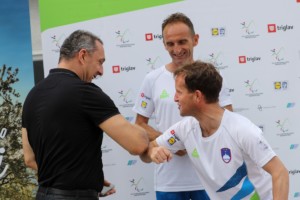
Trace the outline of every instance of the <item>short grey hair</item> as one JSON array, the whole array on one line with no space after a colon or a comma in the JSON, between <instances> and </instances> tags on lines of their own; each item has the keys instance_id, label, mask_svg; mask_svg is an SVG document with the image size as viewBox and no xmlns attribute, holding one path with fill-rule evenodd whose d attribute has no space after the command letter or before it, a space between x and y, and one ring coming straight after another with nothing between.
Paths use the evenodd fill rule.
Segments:
<instances>
[{"instance_id":1,"label":"short grey hair","mask_svg":"<svg viewBox=\"0 0 300 200\"><path fill-rule=\"evenodd\" d=\"M103 43L101 39L90 32L82 30L76 30L67 38L66 38L61 47L60 50L59 63L62 59L66 59L68 60L75 57L74 56L82 49L86 49L89 53L91 53L96 50L96 41L99 41L102 45Z\"/></svg>"}]
</instances>

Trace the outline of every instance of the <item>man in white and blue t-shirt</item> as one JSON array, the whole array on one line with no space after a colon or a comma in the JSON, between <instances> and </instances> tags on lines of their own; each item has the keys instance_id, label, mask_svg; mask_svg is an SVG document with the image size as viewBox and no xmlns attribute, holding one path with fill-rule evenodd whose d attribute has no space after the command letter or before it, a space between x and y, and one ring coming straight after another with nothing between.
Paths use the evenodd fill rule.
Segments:
<instances>
[{"instance_id":1,"label":"man in white and blue t-shirt","mask_svg":"<svg viewBox=\"0 0 300 200\"><path fill-rule=\"evenodd\" d=\"M219 106L218 99L222 84L222 78L212 64L197 61L191 64L187 64L174 72L176 93L174 98L178 105L181 116L192 116L183 119L171 127L155 140L151 144L147 152L141 157L143 161L148 162L163 163L170 160L173 153L179 150L186 149L188 155L206 191L211 199L216 200L232 199L233 200L248 199L277 200L288 200L289 180L288 171L264 138L260 129L248 119L238 114L229 111Z\"/></svg>"}]
</instances>

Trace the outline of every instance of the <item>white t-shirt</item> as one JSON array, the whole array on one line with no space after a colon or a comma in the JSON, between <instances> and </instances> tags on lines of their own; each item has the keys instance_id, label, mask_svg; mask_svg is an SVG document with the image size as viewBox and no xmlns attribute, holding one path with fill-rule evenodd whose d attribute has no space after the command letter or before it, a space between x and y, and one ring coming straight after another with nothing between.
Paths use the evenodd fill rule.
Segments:
<instances>
[{"instance_id":1,"label":"white t-shirt","mask_svg":"<svg viewBox=\"0 0 300 200\"><path fill-rule=\"evenodd\" d=\"M165 65L147 74L143 82L137 99L133 108L133 111L141 115L149 118L154 115L156 128L160 133L166 131L169 127L182 119L177 104L174 100L175 90L175 80L172 73L165 69ZM188 156L180 156L174 155L174 156L171 162L163 164L155 165L154 184L154 189L157 191L171 192L180 191L187 191L202 190L203 186L199 180ZM220 95L220 105L224 106L232 104L228 89L223 85Z\"/></svg>"},{"instance_id":2,"label":"white t-shirt","mask_svg":"<svg viewBox=\"0 0 300 200\"><path fill-rule=\"evenodd\" d=\"M269 200L273 199L272 194L272 180L270 175L261 168L272 159L275 155L269 144L264 138L260 129L246 118L238 114L225 110L220 126L214 134L208 137L203 138L198 120L192 117L187 117L171 127L162 135L156 139L158 145L166 147L174 152L181 149L185 149L195 168L200 179L201 179L206 191L211 199L215 200L234 199L258 199Z\"/></svg>"}]
</instances>

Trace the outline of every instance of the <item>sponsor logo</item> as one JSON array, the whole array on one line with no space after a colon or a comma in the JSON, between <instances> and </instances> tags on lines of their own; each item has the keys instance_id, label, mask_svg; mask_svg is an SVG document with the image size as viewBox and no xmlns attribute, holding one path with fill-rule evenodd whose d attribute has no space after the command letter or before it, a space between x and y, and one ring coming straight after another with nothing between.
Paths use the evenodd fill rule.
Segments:
<instances>
[{"instance_id":1,"label":"sponsor logo","mask_svg":"<svg viewBox=\"0 0 300 200\"><path fill-rule=\"evenodd\" d=\"M164 99L169 98L170 95L169 95L165 89L164 89L160 95L160 99Z\"/></svg>"},{"instance_id":2,"label":"sponsor logo","mask_svg":"<svg viewBox=\"0 0 300 200\"><path fill-rule=\"evenodd\" d=\"M293 170L289 170L289 174L296 175L294 174L299 174L300 172L300 170L295 170L297 169Z\"/></svg>"},{"instance_id":3,"label":"sponsor logo","mask_svg":"<svg viewBox=\"0 0 300 200\"><path fill-rule=\"evenodd\" d=\"M286 61L284 57L283 56L284 48L282 47L279 49L273 49L272 48L271 53L272 58L273 56L274 62L271 63L274 65L285 65L289 63L289 61Z\"/></svg>"},{"instance_id":4,"label":"sponsor logo","mask_svg":"<svg viewBox=\"0 0 300 200\"><path fill-rule=\"evenodd\" d=\"M245 34L241 36L247 39L257 38L259 35L254 33L256 32L254 31L255 27L254 21L246 22L245 21L241 23L242 27L242 31L243 30Z\"/></svg>"},{"instance_id":5,"label":"sponsor logo","mask_svg":"<svg viewBox=\"0 0 300 200\"><path fill-rule=\"evenodd\" d=\"M288 125L289 121L288 119L280 120L280 119L276 121L275 122L277 129L281 132L277 133L277 136L283 137L285 136L289 136L295 133L290 131L289 131L288 127L289 127Z\"/></svg>"},{"instance_id":6,"label":"sponsor logo","mask_svg":"<svg viewBox=\"0 0 300 200\"><path fill-rule=\"evenodd\" d=\"M211 35L215 37L220 36L225 36L226 32L226 31L225 27L217 27L215 28L211 28Z\"/></svg>"},{"instance_id":7,"label":"sponsor logo","mask_svg":"<svg viewBox=\"0 0 300 200\"><path fill-rule=\"evenodd\" d=\"M293 150L298 148L299 144L291 144L290 146L290 150Z\"/></svg>"},{"instance_id":8,"label":"sponsor logo","mask_svg":"<svg viewBox=\"0 0 300 200\"><path fill-rule=\"evenodd\" d=\"M248 94L245 94L250 97L256 96L259 96L263 94L263 93L258 92L258 89L256 87L256 82L257 80L256 79L253 81L248 80L244 81L245 87L247 88L248 92Z\"/></svg>"},{"instance_id":9,"label":"sponsor logo","mask_svg":"<svg viewBox=\"0 0 300 200\"><path fill-rule=\"evenodd\" d=\"M239 56L239 63L244 64L242 63L246 63L246 56Z\"/></svg>"},{"instance_id":10,"label":"sponsor logo","mask_svg":"<svg viewBox=\"0 0 300 200\"><path fill-rule=\"evenodd\" d=\"M208 62L212 63L218 70L222 70L228 68L228 65L223 64L223 61L222 63L220 56L221 58L222 53L220 52L216 53L213 53L209 54L209 57Z\"/></svg>"},{"instance_id":11,"label":"sponsor logo","mask_svg":"<svg viewBox=\"0 0 300 200\"><path fill-rule=\"evenodd\" d=\"M147 99L147 100L151 100L151 98L147 96L142 92L140 95L141 97Z\"/></svg>"},{"instance_id":12,"label":"sponsor logo","mask_svg":"<svg viewBox=\"0 0 300 200\"><path fill-rule=\"evenodd\" d=\"M168 143L171 145L173 145L176 141L175 137L171 136L173 137L171 137L168 139Z\"/></svg>"},{"instance_id":13,"label":"sponsor logo","mask_svg":"<svg viewBox=\"0 0 300 200\"><path fill-rule=\"evenodd\" d=\"M54 46L54 48L52 50L53 52L58 53L60 52L61 45L65 37L65 36L64 34L59 36L55 35L51 36L52 43Z\"/></svg>"},{"instance_id":14,"label":"sponsor logo","mask_svg":"<svg viewBox=\"0 0 300 200\"><path fill-rule=\"evenodd\" d=\"M143 182L145 182L143 177L141 177L137 179L134 178L130 180L129 181L131 185L131 188L133 188L133 191L134 192L130 193L130 195L135 196L144 196L150 192L145 191L144 186L145 188L145 183Z\"/></svg>"},{"instance_id":15,"label":"sponsor logo","mask_svg":"<svg viewBox=\"0 0 300 200\"><path fill-rule=\"evenodd\" d=\"M295 107L296 103L294 102L290 102L286 104L288 105L285 107L290 108L291 108Z\"/></svg>"},{"instance_id":16,"label":"sponsor logo","mask_svg":"<svg viewBox=\"0 0 300 200\"><path fill-rule=\"evenodd\" d=\"M271 33L276 32L276 24L268 24L268 32Z\"/></svg>"},{"instance_id":17,"label":"sponsor logo","mask_svg":"<svg viewBox=\"0 0 300 200\"><path fill-rule=\"evenodd\" d=\"M266 106L258 105L257 108L259 111L262 111L266 109L272 109L277 107L275 106Z\"/></svg>"},{"instance_id":18,"label":"sponsor logo","mask_svg":"<svg viewBox=\"0 0 300 200\"><path fill-rule=\"evenodd\" d=\"M112 66L112 72L115 73L128 72L133 71L137 68L130 66L126 66L122 67L118 65L114 65L116 66Z\"/></svg>"},{"instance_id":19,"label":"sponsor logo","mask_svg":"<svg viewBox=\"0 0 300 200\"><path fill-rule=\"evenodd\" d=\"M171 145L172 145L177 141L181 141L179 139L175 134L175 130L171 130L170 133L172 136L166 141Z\"/></svg>"},{"instance_id":20,"label":"sponsor logo","mask_svg":"<svg viewBox=\"0 0 300 200\"><path fill-rule=\"evenodd\" d=\"M299 198L300 196L300 192L295 192L294 195L295 198ZM296 1L299 2L300 2L300 0Z\"/></svg>"},{"instance_id":21,"label":"sponsor logo","mask_svg":"<svg viewBox=\"0 0 300 200\"><path fill-rule=\"evenodd\" d=\"M123 99L121 100L126 103L131 103L133 100L129 98L131 91L131 89L130 89L126 91L122 90L118 92L120 94L119 99Z\"/></svg>"},{"instance_id":22,"label":"sponsor logo","mask_svg":"<svg viewBox=\"0 0 300 200\"><path fill-rule=\"evenodd\" d=\"M127 47L131 47L135 45L134 43L130 43L130 41L129 37L130 33L129 29L124 30L126 31L120 31L122 30L115 31L116 38L118 42L117 46L121 48Z\"/></svg>"},{"instance_id":23,"label":"sponsor logo","mask_svg":"<svg viewBox=\"0 0 300 200\"><path fill-rule=\"evenodd\" d=\"M145 40L147 41L151 41L156 40L159 39L157 40L162 40L163 36L160 34L146 33L145 36Z\"/></svg>"},{"instance_id":24,"label":"sponsor logo","mask_svg":"<svg viewBox=\"0 0 300 200\"><path fill-rule=\"evenodd\" d=\"M129 160L127 164L128 166L132 166L136 164L137 162L137 160Z\"/></svg>"},{"instance_id":25,"label":"sponsor logo","mask_svg":"<svg viewBox=\"0 0 300 200\"><path fill-rule=\"evenodd\" d=\"M147 102L146 101L142 101L141 104L142 109L143 108L147 108Z\"/></svg>"},{"instance_id":26,"label":"sponsor logo","mask_svg":"<svg viewBox=\"0 0 300 200\"><path fill-rule=\"evenodd\" d=\"M257 57L255 56L253 57L239 56L239 63L242 64L249 62L253 62L252 63L254 62L261 61L261 57Z\"/></svg>"},{"instance_id":27,"label":"sponsor logo","mask_svg":"<svg viewBox=\"0 0 300 200\"><path fill-rule=\"evenodd\" d=\"M221 155L222 159L225 163L229 163L230 162L232 157L231 156L231 150L228 148L222 148L221 151Z\"/></svg>"},{"instance_id":28,"label":"sponsor logo","mask_svg":"<svg viewBox=\"0 0 300 200\"><path fill-rule=\"evenodd\" d=\"M294 27L291 25L280 25L272 24L268 24L268 32L270 33L274 33L278 31L284 31L284 32L288 30L292 30Z\"/></svg>"},{"instance_id":29,"label":"sponsor logo","mask_svg":"<svg viewBox=\"0 0 300 200\"><path fill-rule=\"evenodd\" d=\"M194 149L191 155L193 156L191 157L198 158L199 158L199 156L198 152L196 148L194 148Z\"/></svg>"},{"instance_id":30,"label":"sponsor logo","mask_svg":"<svg viewBox=\"0 0 300 200\"><path fill-rule=\"evenodd\" d=\"M118 91L119 96L119 100L123 101L121 102L123 103L118 106L122 107L132 107L134 106L133 101L133 94L131 90L132 89L127 89L129 90L124 90Z\"/></svg>"},{"instance_id":31,"label":"sponsor logo","mask_svg":"<svg viewBox=\"0 0 300 200\"><path fill-rule=\"evenodd\" d=\"M146 59L147 63L147 66L151 66L150 67L151 70L155 70L157 67L158 63L161 63L158 61L161 61L160 57L156 57L155 59L150 58Z\"/></svg>"},{"instance_id":32,"label":"sponsor logo","mask_svg":"<svg viewBox=\"0 0 300 200\"><path fill-rule=\"evenodd\" d=\"M283 90L287 90L288 86L288 81L275 81L274 84L274 88L276 91Z\"/></svg>"}]
</instances>

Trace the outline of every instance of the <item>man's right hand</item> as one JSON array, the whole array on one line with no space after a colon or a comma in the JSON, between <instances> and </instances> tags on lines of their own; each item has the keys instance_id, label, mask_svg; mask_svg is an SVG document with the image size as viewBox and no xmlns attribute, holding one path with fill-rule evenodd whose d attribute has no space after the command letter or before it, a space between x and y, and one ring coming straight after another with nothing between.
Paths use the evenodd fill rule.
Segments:
<instances>
[{"instance_id":1,"label":"man's right hand","mask_svg":"<svg viewBox=\"0 0 300 200\"><path fill-rule=\"evenodd\" d=\"M156 147L154 147L151 149L150 156L151 160L157 164L159 164L167 161L167 162L171 160L172 158L172 154L167 148L160 146Z\"/></svg>"}]
</instances>

